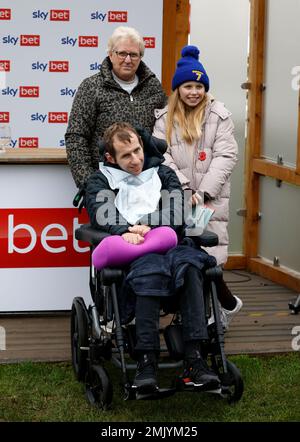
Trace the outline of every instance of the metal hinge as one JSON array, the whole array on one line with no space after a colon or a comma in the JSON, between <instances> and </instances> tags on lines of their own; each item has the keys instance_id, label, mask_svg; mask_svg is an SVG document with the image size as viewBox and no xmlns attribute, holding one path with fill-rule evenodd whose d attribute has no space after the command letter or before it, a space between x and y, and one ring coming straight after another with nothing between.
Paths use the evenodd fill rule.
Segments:
<instances>
[{"instance_id":1,"label":"metal hinge","mask_svg":"<svg viewBox=\"0 0 300 442\"><path fill-rule=\"evenodd\" d=\"M246 217L247 215L247 209L245 208L240 208L236 210L236 214L239 216ZM257 212L256 217L256 221L259 221L262 217L262 212L258 211L260 212Z\"/></svg>"},{"instance_id":2,"label":"metal hinge","mask_svg":"<svg viewBox=\"0 0 300 442\"><path fill-rule=\"evenodd\" d=\"M247 215L247 209L245 208L240 208L236 210L236 214L239 216L241 216L246 217Z\"/></svg>"},{"instance_id":3,"label":"metal hinge","mask_svg":"<svg viewBox=\"0 0 300 442\"><path fill-rule=\"evenodd\" d=\"M241 84L241 88L245 90L250 90L251 88L251 82L245 82Z\"/></svg>"}]
</instances>

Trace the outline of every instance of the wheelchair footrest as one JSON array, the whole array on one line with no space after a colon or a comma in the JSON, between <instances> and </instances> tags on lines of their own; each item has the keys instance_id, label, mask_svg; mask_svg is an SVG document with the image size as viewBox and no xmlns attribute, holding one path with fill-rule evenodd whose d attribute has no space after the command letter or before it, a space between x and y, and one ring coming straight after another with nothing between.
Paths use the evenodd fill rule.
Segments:
<instances>
[{"instance_id":1,"label":"wheelchair footrest","mask_svg":"<svg viewBox=\"0 0 300 442\"><path fill-rule=\"evenodd\" d=\"M161 399L172 396L173 395L176 393L176 389L174 388L164 388L160 389L158 388L157 390L151 393L141 393L137 391L136 394L136 399L139 400L156 400Z\"/></svg>"},{"instance_id":2,"label":"wheelchair footrest","mask_svg":"<svg viewBox=\"0 0 300 442\"><path fill-rule=\"evenodd\" d=\"M150 391L139 391L139 389L132 387L130 389L129 399L144 400L156 400L161 399L172 396L176 393L176 388L158 388L154 390Z\"/></svg>"}]
</instances>

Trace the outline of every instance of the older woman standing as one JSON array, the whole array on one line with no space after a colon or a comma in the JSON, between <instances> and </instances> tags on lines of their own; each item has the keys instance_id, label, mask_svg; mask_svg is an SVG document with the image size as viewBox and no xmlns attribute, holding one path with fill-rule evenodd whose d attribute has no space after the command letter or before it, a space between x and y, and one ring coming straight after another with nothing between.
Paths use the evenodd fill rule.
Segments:
<instances>
[{"instance_id":1,"label":"older woman standing","mask_svg":"<svg viewBox=\"0 0 300 442\"><path fill-rule=\"evenodd\" d=\"M166 98L159 81L155 75L142 60L145 48L143 38L135 29L121 26L115 29L108 42L108 55L102 63L99 73L84 80L79 87L74 100L65 137L68 162L77 187L82 188L91 174L99 168L99 140L110 125L116 122L125 121L135 126L140 126L146 129L151 133L155 122L154 109L164 107L166 103Z\"/></svg>"},{"instance_id":2,"label":"older woman standing","mask_svg":"<svg viewBox=\"0 0 300 442\"><path fill-rule=\"evenodd\" d=\"M199 61L199 49L194 46L185 46L182 51L182 58L178 61L172 84L172 93L170 97L168 106L161 110L155 110L157 120L155 124L153 135L167 140L168 146L164 164L169 166L175 170L183 188L189 188L204 195L204 200L215 211L207 228L219 236L219 245L209 249L209 253L215 256L219 264L223 265L227 261L228 253L228 233L227 229L229 212L230 178L233 168L237 161L237 144L233 135L234 127L230 117L231 113L225 108L224 104L216 100L208 94L209 86L209 79L203 66ZM218 296L222 307L221 316L226 329L234 314L238 312L242 306L242 302L238 297L233 296L223 280L219 284ZM192 200L193 204L197 204L199 200L194 196Z\"/></svg>"}]
</instances>

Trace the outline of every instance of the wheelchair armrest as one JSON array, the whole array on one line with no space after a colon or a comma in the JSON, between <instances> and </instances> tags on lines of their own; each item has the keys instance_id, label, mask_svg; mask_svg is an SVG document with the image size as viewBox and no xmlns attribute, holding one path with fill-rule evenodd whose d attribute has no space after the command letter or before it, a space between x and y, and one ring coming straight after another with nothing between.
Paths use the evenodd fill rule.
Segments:
<instances>
[{"instance_id":1,"label":"wheelchair armrest","mask_svg":"<svg viewBox=\"0 0 300 442\"><path fill-rule=\"evenodd\" d=\"M84 224L75 230L75 239L80 240L88 242L92 245L95 246L99 244L105 237L110 236L110 234L106 232L99 230L95 229L89 224Z\"/></svg>"},{"instance_id":2,"label":"wheelchair armrest","mask_svg":"<svg viewBox=\"0 0 300 442\"><path fill-rule=\"evenodd\" d=\"M204 231L201 235L195 236L191 236L187 234L186 233L186 237L188 237L192 239L197 246L201 247L213 247L218 245L219 241L218 235L213 232L209 231Z\"/></svg>"},{"instance_id":3,"label":"wheelchair armrest","mask_svg":"<svg viewBox=\"0 0 300 442\"><path fill-rule=\"evenodd\" d=\"M120 281L123 278L124 274L122 270L118 269L108 268L108 267L101 270L102 281L104 285L108 286L112 284L113 283Z\"/></svg>"}]
</instances>

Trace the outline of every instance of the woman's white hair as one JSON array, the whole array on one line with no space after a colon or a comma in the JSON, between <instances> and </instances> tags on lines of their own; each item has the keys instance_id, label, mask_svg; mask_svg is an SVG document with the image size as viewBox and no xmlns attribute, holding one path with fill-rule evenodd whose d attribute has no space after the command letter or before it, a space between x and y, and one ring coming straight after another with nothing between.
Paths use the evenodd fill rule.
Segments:
<instances>
[{"instance_id":1,"label":"woman's white hair","mask_svg":"<svg viewBox=\"0 0 300 442\"><path fill-rule=\"evenodd\" d=\"M108 41L108 46L107 50L109 54L113 51L119 41L122 40L128 39L138 44L140 51L140 55L142 56L144 55L145 47L144 41L142 37L137 30L131 27L124 26L120 26L116 28L111 36Z\"/></svg>"}]
</instances>

